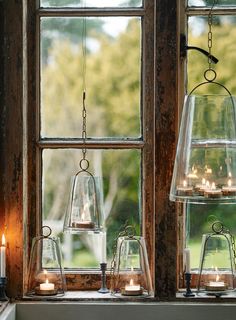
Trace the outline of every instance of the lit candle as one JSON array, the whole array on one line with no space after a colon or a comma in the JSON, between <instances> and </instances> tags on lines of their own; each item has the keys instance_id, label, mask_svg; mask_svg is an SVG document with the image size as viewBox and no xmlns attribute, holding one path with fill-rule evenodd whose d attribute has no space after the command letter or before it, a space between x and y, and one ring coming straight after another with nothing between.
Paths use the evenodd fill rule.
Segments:
<instances>
[{"instance_id":1,"label":"lit candle","mask_svg":"<svg viewBox=\"0 0 236 320\"><path fill-rule=\"evenodd\" d=\"M4 234L2 236L2 244L0 248L0 277L6 277L6 248L5 246L6 242Z\"/></svg>"},{"instance_id":2,"label":"lit candle","mask_svg":"<svg viewBox=\"0 0 236 320\"><path fill-rule=\"evenodd\" d=\"M193 191L193 187L192 186L188 186L187 183L187 181L185 180L183 180L183 184L179 186L177 186L177 192L179 196L188 196L192 195Z\"/></svg>"},{"instance_id":3,"label":"lit candle","mask_svg":"<svg viewBox=\"0 0 236 320\"><path fill-rule=\"evenodd\" d=\"M55 285L53 283L49 283L49 281L47 277L47 272L48 271L44 270L45 279L45 283L41 283L40 286L40 291L50 291L55 289Z\"/></svg>"},{"instance_id":4,"label":"lit candle","mask_svg":"<svg viewBox=\"0 0 236 320\"><path fill-rule=\"evenodd\" d=\"M211 282L207 283L206 288L207 291L223 291L227 290L227 284L225 282L221 281L219 281L220 279L219 275L217 273L216 277L216 281L209 281Z\"/></svg>"},{"instance_id":5,"label":"lit candle","mask_svg":"<svg viewBox=\"0 0 236 320\"><path fill-rule=\"evenodd\" d=\"M204 195L204 190L208 188L209 186L209 181L205 181L207 180L204 178L202 178L202 180L201 184L196 184L195 189L197 193L198 191L199 195Z\"/></svg>"},{"instance_id":6,"label":"lit candle","mask_svg":"<svg viewBox=\"0 0 236 320\"><path fill-rule=\"evenodd\" d=\"M95 228L95 224L94 222L89 220L85 220L85 214L83 211L81 215L81 219L80 221L76 221L72 222L72 226L73 228L88 229L93 229Z\"/></svg>"},{"instance_id":7,"label":"lit candle","mask_svg":"<svg viewBox=\"0 0 236 320\"><path fill-rule=\"evenodd\" d=\"M190 250L189 248L185 248L184 250L185 262L185 273L189 273L191 272L190 261Z\"/></svg>"},{"instance_id":8,"label":"lit candle","mask_svg":"<svg viewBox=\"0 0 236 320\"><path fill-rule=\"evenodd\" d=\"M232 181L230 177L227 182L227 186L223 186L222 188L222 192L224 196L235 196L236 194L236 186L234 185L232 185Z\"/></svg>"},{"instance_id":9,"label":"lit candle","mask_svg":"<svg viewBox=\"0 0 236 320\"><path fill-rule=\"evenodd\" d=\"M121 291L122 295L131 296L135 296L140 295L144 292L143 291L141 287L140 284L134 284L134 282L132 278L131 277L129 284L125 285L125 288Z\"/></svg>"},{"instance_id":10,"label":"lit candle","mask_svg":"<svg viewBox=\"0 0 236 320\"><path fill-rule=\"evenodd\" d=\"M218 198L222 196L222 192L221 189L217 188L216 187L215 182L212 182L212 185L208 188L204 190L204 196L210 198Z\"/></svg>"}]
</instances>

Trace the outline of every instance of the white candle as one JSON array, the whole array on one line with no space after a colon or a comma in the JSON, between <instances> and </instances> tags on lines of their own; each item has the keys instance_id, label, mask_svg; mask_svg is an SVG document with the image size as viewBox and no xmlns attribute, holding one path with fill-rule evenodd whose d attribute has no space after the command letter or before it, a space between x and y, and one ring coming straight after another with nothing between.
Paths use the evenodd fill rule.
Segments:
<instances>
[{"instance_id":1,"label":"white candle","mask_svg":"<svg viewBox=\"0 0 236 320\"><path fill-rule=\"evenodd\" d=\"M185 248L184 250L185 264L185 273L189 273L191 272L190 263L190 250L189 248Z\"/></svg>"},{"instance_id":2,"label":"white candle","mask_svg":"<svg viewBox=\"0 0 236 320\"><path fill-rule=\"evenodd\" d=\"M6 249L5 244L6 242L4 234L2 236L2 244L0 248L0 277L5 277L6 275Z\"/></svg>"},{"instance_id":3,"label":"white candle","mask_svg":"<svg viewBox=\"0 0 236 320\"><path fill-rule=\"evenodd\" d=\"M129 285L125 285L125 291L136 291L140 290L140 285L138 284L134 285L133 283L133 279L131 278Z\"/></svg>"},{"instance_id":4,"label":"white candle","mask_svg":"<svg viewBox=\"0 0 236 320\"><path fill-rule=\"evenodd\" d=\"M41 283L40 285L40 289L41 291L48 290L54 290L55 288L54 284L53 283L49 283L48 280L49 279L46 279L45 283Z\"/></svg>"},{"instance_id":5,"label":"white candle","mask_svg":"<svg viewBox=\"0 0 236 320\"><path fill-rule=\"evenodd\" d=\"M107 259L106 248L106 232L103 232L101 235L101 261L102 263L106 263Z\"/></svg>"}]
</instances>

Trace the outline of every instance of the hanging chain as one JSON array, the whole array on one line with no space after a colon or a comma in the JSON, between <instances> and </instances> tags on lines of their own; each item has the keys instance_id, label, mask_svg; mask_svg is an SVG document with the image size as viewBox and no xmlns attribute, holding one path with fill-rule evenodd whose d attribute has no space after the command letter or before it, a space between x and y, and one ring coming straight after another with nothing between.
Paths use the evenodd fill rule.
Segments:
<instances>
[{"instance_id":1,"label":"hanging chain","mask_svg":"<svg viewBox=\"0 0 236 320\"><path fill-rule=\"evenodd\" d=\"M82 83L83 94L82 99L82 138L83 142L82 155L82 162L86 160L86 152L87 128L87 119L86 100L86 67L87 47L86 43L87 31L86 18L84 15L82 25L82 78L83 76ZM83 7L87 6L86 5L86 1L83 2Z\"/></svg>"},{"instance_id":2,"label":"hanging chain","mask_svg":"<svg viewBox=\"0 0 236 320\"><path fill-rule=\"evenodd\" d=\"M212 12L213 8L217 2L217 0L214 0L209 12L208 17L208 53L209 51L208 60L208 69L205 71L204 76L206 80L210 82L214 81L216 77L216 73L212 68L212 54L213 38L212 27L213 21L213 17Z\"/></svg>"}]
</instances>

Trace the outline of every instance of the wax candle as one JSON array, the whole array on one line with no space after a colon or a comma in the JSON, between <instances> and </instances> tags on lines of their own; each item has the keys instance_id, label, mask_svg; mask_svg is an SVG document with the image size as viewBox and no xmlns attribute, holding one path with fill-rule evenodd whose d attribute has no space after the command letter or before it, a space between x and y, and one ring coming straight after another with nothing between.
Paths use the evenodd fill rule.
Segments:
<instances>
[{"instance_id":1,"label":"wax candle","mask_svg":"<svg viewBox=\"0 0 236 320\"><path fill-rule=\"evenodd\" d=\"M90 229L94 229L95 227L95 223L93 221L89 220L85 220L85 212L82 212L81 216L81 220L80 221L76 221L72 222L72 226L73 228Z\"/></svg>"},{"instance_id":2,"label":"wax candle","mask_svg":"<svg viewBox=\"0 0 236 320\"><path fill-rule=\"evenodd\" d=\"M190 273L191 272L190 261L190 250L189 248L185 248L184 250L185 262L185 271L186 273Z\"/></svg>"},{"instance_id":3,"label":"wax candle","mask_svg":"<svg viewBox=\"0 0 236 320\"><path fill-rule=\"evenodd\" d=\"M53 290L55 289L55 285L53 283L49 283L48 279L46 279L45 283L41 283L40 286L40 290L43 291Z\"/></svg>"},{"instance_id":4,"label":"wax candle","mask_svg":"<svg viewBox=\"0 0 236 320\"><path fill-rule=\"evenodd\" d=\"M223 195L228 196L235 196L236 194L236 185L232 185L232 181L230 177L227 182L227 186L223 186L222 189L222 191Z\"/></svg>"},{"instance_id":5,"label":"wax candle","mask_svg":"<svg viewBox=\"0 0 236 320\"><path fill-rule=\"evenodd\" d=\"M218 274L215 281L211 281L206 284L206 290L209 291L223 291L227 290L228 287L226 283L222 281L218 281L220 280L220 278Z\"/></svg>"},{"instance_id":6,"label":"wax candle","mask_svg":"<svg viewBox=\"0 0 236 320\"><path fill-rule=\"evenodd\" d=\"M101 261L102 263L106 263L107 259L106 250L106 232L103 232L101 235Z\"/></svg>"},{"instance_id":7,"label":"wax candle","mask_svg":"<svg viewBox=\"0 0 236 320\"><path fill-rule=\"evenodd\" d=\"M212 183L211 187L204 190L204 196L210 198L218 198L222 196L222 192L221 189L217 188L216 187L215 182L212 182Z\"/></svg>"},{"instance_id":8,"label":"wax candle","mask_svg":"<svg viewBox=\"0 0 236 320\"><path fill-rule=\"evenodd\" d=\"M4 234L2 236L2 244L0 248L0 277L6 277L6 248L5 246L6 242Z\"/></svg>"},{"instance_id":9,"label":"wax candle","mask_svg":"<svg viewBox=\"0 0 236 320\"><path fill-rule=\"evenodd\" d=\"M131 277L129 284L125 285L125 287L122 291L122 294L125 295L130 296L134 296L141 295L143 291L140 285L141 284L134 284L134 282L132 278Z\"/></svg>"},{"instance_id":10,"label":"wax candle","mask_svg":"<svg viewBox=\"0 0 236 320\"><path fill-rule=\"evenodd\" d=\"M193 187L192 186L188 186L187 183L187 181L185 180L183 180L183 184L178 186L177 187L177 192L179 196L188 196L192 195L193 191Z\"/></svg>"}]
</instances>

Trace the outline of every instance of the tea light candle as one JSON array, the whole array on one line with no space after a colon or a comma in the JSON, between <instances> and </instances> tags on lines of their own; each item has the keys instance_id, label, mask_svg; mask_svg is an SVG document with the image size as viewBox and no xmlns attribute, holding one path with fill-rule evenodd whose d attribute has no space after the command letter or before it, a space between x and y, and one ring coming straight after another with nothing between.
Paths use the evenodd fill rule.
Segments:
<instances>
[{"instance_id":1,"label":"tea light candle","mask_svg":"<svg viewBox=\"0 0 236 320\"><path fill-rule=\"evenodd\" d=\"M225 282L221 281L219 281L219 275L216 276L216 281L211 281L206 284L206 290L209 291L223 291L227 290L227 284Z\"/></svg>"},{"instance_id":2,"label":"tea light candle","mask_svg":"<svg viewBox=\"0 0 236 320\"><path fill-rule=\"evenodd\" d=\"M218 198L222 196L222 192L221 189L217 188L216 187L215 183L213 182L210 188L205 189L204 192L204 196L208 198Z\"/></svg>"},{"instance_id":3,"label":"tea light candle","mask_svg":"<svg viewBox=\"0 0 236 320\"><path fill-rule=\"evenodd\" d=\"M188 186L186 180L184 180L183 183L183 185L177 186L177 192L179 196L185 196L192 195L193 191L193 187L192 186Z\"/></svg>"},{"instance_id":4,"label":"tea light candle","mask_svg":"<svg viewBox=\"0 0 236 320\"><path fill-rule=\"evenodd\" d=\"M55 289L55 285L54 283L50 283L47 277L47 272L48 271L44 270L45 281L44 283L40 283L39 287L35 288L35 293L39 295L45 296L50 295L55 295L57 294L57 290Z\"/></svg>"},{"instance_id":5,"label":"tea light candle","mask_svg":"<svg viewBox=\"0 0 236 320\"><path fill-rule=\"evenodd\" d=\"M50 290L54 290L55 289L55 285L53 283L49 283L48 279L46 279L45 283L41 283L40 285L40 289L41 291L48 290L46 291Z\"/></svg>"},{"instance_id":6,"label":"tea light candle","mask_svg":"<svg viewBox=\"0 0 236 320\"><path fill-rule=\"evenodd\" d=\"M81 215L81 219L80 221L76 221L72 222L72 227L74 228L89 229L93 229L95 228L95 224L94 222L89 220L85 220L85 215L84 211Z\"/></svg>"},{"instance_id":7,"label":"tea light candle","mask_svg":"<svg viewBox=\"0 0 236 320\"><path fill-rule=\"evenodd\" d=\"M227 186L223 186L222 189L222 191L223 195L228 196L235 196L236 194L236 187L234 184L232 187L232 180L230 179L228 179Z\"/></svg>"},{"instance_id":8,"label":"tea light candle","mask_svg":"<svg viewBox=\"0 0 236 320\"><path fill-rule=\"evenodd\" d=\"M195 188L196 192L197 192L201 195L204 195L204 190L208 188L209 188L209 182L208 180L207 182L205 178L202 178L202 183L200 184L196 184Z\"/></svg>"},{"instance_id":9,"label":"tea light candle","mask_svg":"<svg viewBox=\"0 0 236 320\"><path fill-rule=\"evenodd\" d=\"M142 293L142 289L139 284L134 285L134 282L132 278L131 277L130 282L127 286L126 284L125 287L123 291L122 292L123 295L128 295L132 296L137 295L141 295Z\"/></svg>"},{"instance_id":10,"label":"tea light candle","mask_svg":"<svg viewBox=\"0 0 236 320\"><path fill-rule=\"evenodd\" d=\"M6 277L6 248L5 246L6 242L4 234L2 236L2 244L0 248L0 277Z\"/></svg>"}]
</instances>

